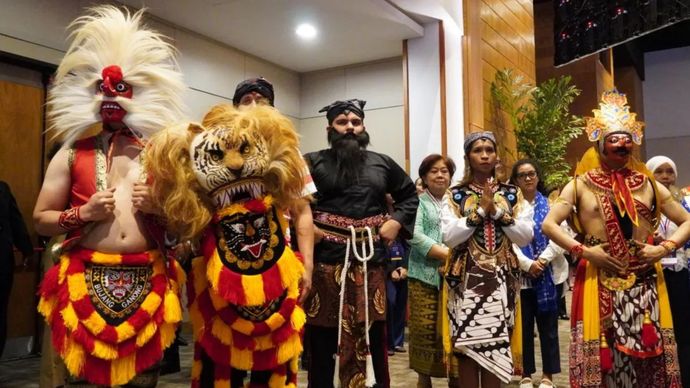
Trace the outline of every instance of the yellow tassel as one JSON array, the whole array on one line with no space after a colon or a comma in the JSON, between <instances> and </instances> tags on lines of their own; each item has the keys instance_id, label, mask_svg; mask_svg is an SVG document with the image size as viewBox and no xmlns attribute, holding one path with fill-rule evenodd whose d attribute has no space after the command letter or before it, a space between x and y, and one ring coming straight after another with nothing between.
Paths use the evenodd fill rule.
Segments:
<instances>
[{"instance_id":1,"label":"yellow tassel","mask_svg":"<svg viewBox=\"0 0 690 388\"><path fill-rule=\"evenodd\" d=\"M69 267L70 261L69 256L65 255L64 254L61 258L59 270L58 280L59 284L63 284L65 280L67 268Z\"/></svg>"},{"instance_id":2,"label":"yellow tassel","mask_svg":"<svg viewBox=\"0 0 690 388\"><path fill-rule=\"evenodd\" d=\"M296 306L291 316L291 323L293 328L298 331L303 327L306 322L306 316L303 309L299 306Z\"/></svg>"},{"instance_id":3,"label":"yellow tassel","mask_svg":"<svg viewBox=\"0 0 690 388\"><path fill-rule=\"evenodd\" d=\"M242 275L241 278L242 286L245 294L246 304L250 306L261 305L266 302L265 295L263 289L263 280L261 274L257 275Z\"/></svg>"},{"instance_id":4,"label":"yellow tassel","mask_svg":"<svg viewBox=\"0 0 690 388\"><path fill-rule=\"evenodd\" d=\"M214 388L228 388L231 381L223 379L217 379L219 380L214 380Z\"/></svg>"},{"instance_id":5,"label":"yellow tassel","mask_svg":"<svg viewBox=\"0 0 690 388\"><path fill-rule=\"evenodd\" d=\"M220 296L214 289L210 289L209 291L209 295L213 306L216 311L222 310L223 308L227 307L229 303Z\"/></svg>"},{"instance_id":6,"label":"yellow tassel","mask_svg":"<svg viewBox=\"0 0 690 388\"><path fill-rule=\"evenodd\" d=\"M137 347L141 347L145 345L151 338L156 332L158 330L158 326L153 322L149 322L149 323L145 325L142 329L137 335L136 339L136 343Z\"/></svg>"},{"instance_id":7,"label":"yellow tassel","mask_svg":"<svg viewBox=\"0 0 690 388\"><path fill-rule=\"evenodd\" d=\"M69 371L72 375L77 376L81 375L85 360L84 350L81 345L73 341L68 339L66 342L65 352L62 356L65 365Z\"/></svg>"},{"instance_id":8,"label":"yellow tassel","mask_svg":"<svg viewBox=\"0 0 690 388\"><path fill-rule=\"evenodd\" d=\"M242 350L234 347L230 349L231 355L231 366L238 369L248 370L252 370L253 360L253 351L248 349Z\"/></svg>"},{"instance_id":9,"label":"yellow tassel","mask_svg":"<svg viewBox=\"0 0 690 388\"><path fill-rule=\"evenodd\" d=\"M254 325L251 321L246 320L242 318L238 318L235 322L232 323L231 328L234 330L246 335L251 335L253 331L255 326Z\"/></svg>"},{"instance_id":10,"label":"yellow tassel","mask_svg":"<svg viewBox=\"0 0 690 388\"><path fill-rule=\"evenodd\" d=\"M204 328L205 323L202 315L198 312L198 307L195 302L189 308L189 316L192 323L193 330L195 330L195 339L196 337L196 333Z\"/></svg>"},{"instance_id":11,"label":"yellow tassel","mask_svg":"<svg viewBox=\"0 0 690 388\"><path fill-rule=\"evenodd\" d=\"M155 292L150 292L146 297L142 303L140 308L147 312L152 317L156 311L160 306L162 301L161 297Z\"/></svg>"},{"instance_id":12,"label":"yellow tassel","mask_svg":"<svg viewBox=\"0 0 690 388\"><path fill-rule=\"evenodd\" d=\"M300 282L296 281L291 284L291 285L287 287L287 293L286 297L292 299L297 299L299 295L299 283Z\"/></svg>"},{"instance_id":13,"label":"yellow tassel","mask_svg":"<svg viewBox=\"0 0 690 388\"><path fill-rule=\"evenodd\" d=\"M260 336L255 338L254 340L256 344L255 350L260 351L274 348L276 344L274 343L272 339L271 334L267 334L267 335Z\"/></svg>"},{"instance_id":14,"label":"yellow tassel","mask_svg":"<svg viewBox=\"0 0 690 388\"><path fill-rule=\"evenodd\" d=\"M191 372L191 377L193 380L197 380L200 378L202 370L202 364L200 360L194 360L192 365Z\"/></svg>"},{"instance_id":15,"label":"yellow tassel","mask_svg":"<svg viewBox=\"0 0 690 388\"><path fill-rule=\"evenodd\" d=\"M229 346L232 345L232 331L220 318L216 316L213 320L211 327L211 331L214 336L222 343Z\"/></svg>"},{"instance_id":16,"label":"yellow tassel","mask_svg":"<svg viewBox=\"0 0 690 388\"><path fill-rule=\"evenodd\" d=\"M265 320L265 322L269 328L273 331L274 331L280 327L285 323L285 319L282 315L278 313L274 313Z\"/></svg>"},{"instance_id":17,"label":"yellow tassel","mask_svg":"<svg viewBox=\"0 0 690 388\"><path fill-rule=\"evenodd\" d=\"M57 303L57 298L55 297L44 298L42 297L39 301L38 308L38 312L44 316L47 322L52 320L52 315L56 307Z\"/></svg>"},{"instance_id":18,"label":"yellow tassel","mask_svg":"<svg viewBox=\"0 0 690 388\"><path fill-rule=\"evenodd\" d=\"M304 266L297 258L293 251L286 249L283 255L276 264L279 268L282 286L286 288L289 287L300 279L304 270Z\"/></svg>"},{"instance_id":19,"label":"yellow tassel","mask_svg":"<svg viewBox=\"0 0 690 388\"><path fill-rule=\"evenodd\" d=\"M107 324L103 318L94 310L87 319L81 322L93 333L97 335L103 331Z\"/></svg>"},{"instance_id":20,"label":"yellow tassel","mask_svg":"<svg viewBox=\"0 0 690 388\"><path fill-rule=\"evenodd\" d=\"M60 312L66 327L71 331L75 330L78 324L78 319L76 313L71 304L69 304Z\"/></svg>"},{"instance_id":21,"label":"yellow tassel","mask_svg":"<svg viewBox=\"0 0 690 388\"><path fill-rule=\"evenodd\" d=\"M217 250L214 250L213 256L207 261L206 270L206 277L210 283L212 288L217 290L219 285L219 275L223 265L219 256ZM197 294L204 288L196 288ZM198 262L203 262L203 260L198 260ZM200 267L203 263L199 263Z\"/></svg>"},{"instance_id":22,"label":"yellow tassel","mask_svg":"<svg viewBox=\"0 0 690 388\"><path fill-rule=\"evenodd\" d=\"M122 258L121 254L111 254L99 252L93 252L91 259L92 263L96 264L100 264L117 265L121 264Z\"/></svg>"},{"instance_id":23,"label":"yellow tassel","mask_svg":"<svg viewBox=\"0 0 690 388\"><path fill-rule=\"evenodd\" d=\"M67 281L69 293L69 299L73 302L79 300L88 295L88 289L87 291L84 275L83 273L78 273L67 276Z\"/></svg>"},{"instance_id":24,"label":"yellow tassel","mask_svg":"<svg viewBox=\"0 0 690 388\"><path fill-rule=\"evenodd\" d=\"M175 271L177 280L176 281L180 290L177 291L181 291L181 285L186 283L186 279L187 277L185 272L179 264L175 261L173 261L175 266ZM203 261L201 260L196 260L199 261Z\"/></svg>"},{"instance_id":25,"label":"yellow tassel","mask_svg":"<svg viewBox=\"0 0 690 388\"><path fill-rule=\"evenodd\" d=\"M115 360L118 356L118 351L114 347L103 342L97 339L94 343L94 348L91 354L97 358L105 360Z\"/></svg>"},{"instance_id":26,"label":"yellow tassel","mask_svg":"<svg viewBox=\"0 0 690 388\"><path fill-rule=\"evenodd\" d=\"M285 386L287 376L285 375L280 374L276 373L272 373L268 383L269 388L284 388Z\"/></svg>"},{"instance_id":27,"label":"yellow tassel","mask_svg":"<svg viewBox=\"0 0 690 388\"><path fill-rule=\"evenodd\" d=\"M161 348L165 349L171 345L174 341L176 337L175 333L177 325L173 324L165 323L160 326L159 332L160 334L160 340Z\"/></svg>"},{"instance_id":28,"label":"yellow tassel","mask_svg":"<svg viewBox=\"0 0 690 388\"><path fill-rule=\"evenodd\" d=\"M277 351L277 361L280 365L286 362L291 358L296 357L300 354L302 350L302 346L301 339L298 332L290 336L288 340L279 345Z\"/></svg>"},{"instance_id":29,"label":"yellow tassel","mask_svg":"<svg viewBox=\"0 0 690 388\"><path fill-rule=\"evenodd\" d=\"M128 339L133 337L135 334L134 328L128 322L124 322L119 325L115 327L118 337L118 343L120 343Z\"/></svg>"},{"instance_id":30,"label":"yellow tassel","mask_svg":"<svg viewBox=\"0 0 690 388\"><path fill-rule=\"evenodd\" d=\"M110 369L111 377L110 377L112 385L120 385L128 383L136 374L135 359L134 353L128 356L123 358L113 360Z\"/></svg>"},{"instance_id":31,"label":"yellow tassel","mask_svg":"<svg viewBox=\"0 0 690 388\"><path fill-rule=\"evenodd\" d=\"M164 321L168 323L176 323L181 321L182 317L181 304L179 299L176 293L171 290L168 290L165 295L164 302Z\"/></svg>"}]
</instances>

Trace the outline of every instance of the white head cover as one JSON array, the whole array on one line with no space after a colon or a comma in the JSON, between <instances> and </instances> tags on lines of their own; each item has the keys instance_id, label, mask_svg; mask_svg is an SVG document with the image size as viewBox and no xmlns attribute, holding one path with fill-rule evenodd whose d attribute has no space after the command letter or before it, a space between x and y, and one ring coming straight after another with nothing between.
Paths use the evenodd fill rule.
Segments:
<instances>
[{"instance_id":1,"label":"white head cover","mask_svg":"<svg viewBox=\"0 0 690 388\"><path fill-rule=\"evenodd\" d=\"M649 159L646 163L646 167L653 173L657 168L666 163L668 163L672 168L677 178L678 172L675 163L669 158L665 156L655 156Z\"/></svg>"},{"instance_id":2,"label":"white head cover","mask_svg":"<svg viewBox=\"0 0 690 388\"><path fill-rule=\"evenodd\" d=\"M49 89L47 114L50 124L49 128L57 136L64 136L65 145L70 145L90 126L101 121L100 110L103 95L94 93L104 68L114 65L121 67L124 80L133 88L133 98L116 97L112 100L121 105L127 112L123 121L135 135L147 139L154 133L184 118L184 105L181 98L185 88L175 57L176 51L164 36L141 25L144 9L132 14L126 10L107 5L90 8L88 14L80 17L70 24L72 42L57 70L53 86Z\"/></svg>"}]
</instances>

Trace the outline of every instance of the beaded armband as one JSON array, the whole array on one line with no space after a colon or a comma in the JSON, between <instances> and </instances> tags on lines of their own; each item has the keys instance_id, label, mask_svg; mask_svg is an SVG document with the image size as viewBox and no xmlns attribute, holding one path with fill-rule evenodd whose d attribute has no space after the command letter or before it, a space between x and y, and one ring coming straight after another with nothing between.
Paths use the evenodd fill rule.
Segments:
<instances>
[{"instance_id":1,"label":"beaded armband","mask_svg":"<svg viewBox=\"0 0 690 388\"><path fill-rule=\"evenodd\" d=\"M472 211L471 211L469 215L467 216L467 220L466 222L468 226L478 226L483 224L484 220L484 219L479 213L476 209Z\"/></svg>"},{"instance_id":2,"label":"beaded armband","mask_svg":"<svg viewBox=\"0 0 690 388\"><path fill-rule=\"evenodd\" d=\"M88 223L80 217L80 206L76 206L78 207L73 207L66 210L61 213L58 221L58 225L65 230L70 231L78 229L82 227Z\"/></svg>"},{"instance_id":3,"label":"beaded armband","mask_svg":"<svg viewBox=\"0 0 690 388\"><path fill-rule=\"evenodd\" d=\"M678 249L678 244L671 240L665 240L658 244L663 247L667 250L667 254L672 252Z\"/></svg>"}]
</instances>

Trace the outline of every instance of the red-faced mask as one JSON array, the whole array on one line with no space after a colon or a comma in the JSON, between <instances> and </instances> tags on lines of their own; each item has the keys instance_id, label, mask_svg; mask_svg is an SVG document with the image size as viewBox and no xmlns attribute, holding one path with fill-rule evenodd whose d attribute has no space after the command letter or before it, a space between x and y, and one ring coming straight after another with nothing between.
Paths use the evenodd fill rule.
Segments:
<instances>
[{"instance_id":1,"label":"red-faced mask","mask_svg":"<svg viewBox=\"0 0 690 388\"><path fill-rule=\"evenodd\" d=\"M629 159L632 152L633 142L631 135L624 133L614 133L606 136L604 139L603 150L603 154L609 165L616 166L621 166L626 164Z\"/></svg>"},{"instance_id":2,"label":"red-faced mask","mask_svg":"<svg viewBox=\"0 0 690 388\"><path fill-rule=\"evenodd\" d=\"M115 100L116 96L131 99L133 95L133 87L123 80L122 72L120 67L116 65L106 66L102 71L102 79L96 84L96 93L105 96L101 104L100 114L104 124L118 123L122 123L127 111L119 104Z\"/></svg>"}]
</instances>

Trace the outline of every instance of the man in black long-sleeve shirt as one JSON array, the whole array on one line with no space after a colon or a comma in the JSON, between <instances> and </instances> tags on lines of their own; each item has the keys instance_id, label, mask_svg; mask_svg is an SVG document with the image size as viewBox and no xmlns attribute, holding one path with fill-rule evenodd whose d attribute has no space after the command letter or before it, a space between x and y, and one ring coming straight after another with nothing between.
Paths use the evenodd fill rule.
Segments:
<instances>
[{"instance_id":1,"label":"man in black long-sleeve shirt","mask_svg":"<svg viewBox=\"0 0 690 388\"><path fill-rule=\"evenodd\" d=\"M365 380L372 381L371 373L367 374L366 361L370 351L377 387L389 387L385 332L386 306L385 284L386 272L386 246L399 236L408 237L412 235L418 202L414 184L401 167L388 156L366 150L369 138L364 126L364 101L355 100L337 101L321 110L327 112L328 126L328 138L331 148L304 155L317 189L312 207L315 228L314 267L311 293L304 304L307 315L307 332L310 356L309 387L330 387L333 379L335 365L332 355L339 353L339 377L342 386L364 386ZM369 237L375 242L373 254L367 264L368 298L364 298L362 264L355 259L354 252L349 255L350 266L347 272L343 305L338 303L347 244L351 235L350 226L355 227L357 250L361 253L363 241L369 246ZM370 349L365 344L365 306L368 306ZM385 193L390 193L395 202L393 212L388 214ZM338 350L338 328L342 324L341 346ZM342 307L342 321L338 321L339 311ZM371 228L371 235L367 234L366 227Z\"/></svg>"},{"instance_id":2,"label":"man in black long-sleeve shirt","mask_svg":"<svg viewBox=\"0 0 690 388\"><path fill-rule=\"evenodd\" d=\"M5 345L7 334L7 320L9 299L12 287L14 266L14 257L13 246L17 247L22 253L24 258L30 257L33 252L33 247L26 227L9 186L6 182L0 181L0 355L1 357Z\"/></svg>"}]
</instances>

